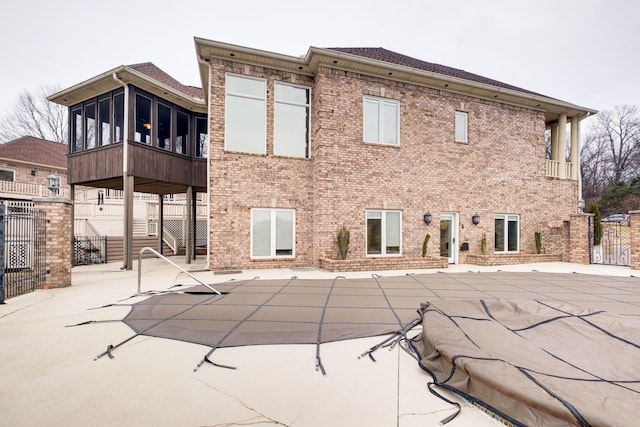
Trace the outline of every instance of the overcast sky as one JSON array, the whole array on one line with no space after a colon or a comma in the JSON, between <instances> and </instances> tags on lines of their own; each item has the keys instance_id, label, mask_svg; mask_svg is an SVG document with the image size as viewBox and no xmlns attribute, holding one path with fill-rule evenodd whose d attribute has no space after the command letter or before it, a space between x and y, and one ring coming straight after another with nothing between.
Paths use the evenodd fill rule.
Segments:
<instances>
[{"instance_id":1,"label":"overcast sky","mask_svg":"<svg viewBox=\"0 0 640 427\"><path fill-rule=\"evenodd\" d=\"M4 0L0 6L0 117L11 113L20 92L46 85L59 85L66 88L121 65L151 61L184 84L201 86L193 41L194 36L295 56L306 54L309 47L382 47L423 60L462 69L586 107L604 111L623 104L640 104L640 84L638 79L640 60L640 3L636 0L438 0L398 0L394 2L377 0L326 0L322 1L288 0L167 1L163 0L112 0L91 2L86 0Z\"/></svg>"}]
</instances>

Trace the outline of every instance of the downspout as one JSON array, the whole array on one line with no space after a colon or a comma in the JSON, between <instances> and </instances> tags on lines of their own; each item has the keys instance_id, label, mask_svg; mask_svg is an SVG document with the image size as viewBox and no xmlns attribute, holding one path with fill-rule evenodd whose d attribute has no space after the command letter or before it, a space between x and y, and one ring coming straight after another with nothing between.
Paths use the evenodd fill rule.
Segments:
<instances>
[{"instance_id":1,"label":"downspout","mask_svg":"<svg viewBox=\"0 0 640 427\"><path fill-rule=\"evenodd\" d=\"M211 117L210 106L211 94L209 91L209 95L207 98L207 133L208 137L207 144L207 198L206 202L207 210L207 250L206 263L204 267L205 270L210 270L210 252L211 220L211 176L211 162L210 158L211 154L210 139L210 121ZM207 65L209 78L211 73L211 67L210 62L203 60L198 54L198 62L203 65ZM210 91L211 84L208 84L208 87L202 89L205 90Z\"/></svg>"},{"instance_id":2,"label":"downspout","mask_svg":"<svg viewBox=\"0 0 640 427\"><path fill-rule=\"evenodd\" d=\"M123 191L125 199L125 231L124 235L125 255L125 259L121 268L122 270L127 269L131 269L127 262L127 249L128 245L127 238L127 214L128 216L126 198L128 182L128 148L129 126L129 86L119 78L115 72L112 75L113 79L121 85L124 89L124 111L123 147L123 165L122 169L123 177Z\"/></svg>"}]
</instances>

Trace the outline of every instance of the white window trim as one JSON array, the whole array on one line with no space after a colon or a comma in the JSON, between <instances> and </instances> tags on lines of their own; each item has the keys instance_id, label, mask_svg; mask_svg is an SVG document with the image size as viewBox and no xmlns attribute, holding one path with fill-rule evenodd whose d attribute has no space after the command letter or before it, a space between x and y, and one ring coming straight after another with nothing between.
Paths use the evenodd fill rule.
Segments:
<instances>
[{"instance_id":1,"label":"white window trim","mask_svg":"<svg viewBox=\"0 0 640 427\"><path fill-rule=\"evenodd\" d=\"M5 167L0 167L0 169L1 171L10 172L12 173L12 180L6 182L15 182L16 178L16 170L11 168Z\"/></svg>"},{"instance_id":2,"label":"white window trim","mask_svg":"<svg viewBox=\"0 0 640 427\"><path fill-rule=\"evenodd\" d=\"M267 136L268 116L267 118L268 111L267 98L268 84L266 79L241 74L229 73L225 73L225 129L224 147L225 151L240 153L250 154L265 155L267 150ZM228 149L227 144L227 129L228 115L227 104L228 106L227 98L229 95L244 98L264 101L265 105L265 115L264 119L265 124L264 131L265 139L262 153L242 152L244 151L232 150ZM253 96L241 93L231 92L228 91L226 81L228 76L253 80L264 82L264 93L262 97Z\"/></svg>"},{"instance_id":3,"label":"white window trim","mask_svg":"<svg viewBox=\"0 0 640 427\"><path fill-rule=\"evenodd\" d=\"M295 209L262 208L251 208L250 229L250 259L294 259L296 256L296 214ZM269 211L271 214L271 218L270 222L271 230L270 255L264 256L254 256L253 245L254 240L253 235L254 211ZM292 212L292 240L293 246L292 251L292 255L276 255L276 212Z\"/></svg>"},{"instance_id":4,"label":"white window trim","mask_svg":"<svg viewBox=\"0 0 640 427\"><path fill-rule=\"evenodd\" d=\"M496 250L494 241L494 253L499 254L514 254L520 252L520 215L516 214L495 214L494 217L494 228L495 226L495 219L504 219L504 243L503 250ZM515 218L517 221L518 230L517 237L517 247L516 251L509 251L506 249L508 246L508 224L511 217L511 219Z\"/></svg>"},{"instance_id":5,"label":"white window trim","mask_svg":"<svg viewBox=\"0 0 640 427\"><path fill-rule=\"evenodd\" d=\"M454 123L454 136L455 142L468 143L468 112L464 111L459 111L459 110L455 112ZM465 119L464 138L465 139L458 139L457 134L457 125L458 119L457 119L459 115L464 115Z\"/></svg>"},{"instance_id":6,"label":"white window trim","mask_svg":"<svg viewBox=\"0 0 640 427\"><path fill-rule=\"evenodd\" d=\"M403 252L402 239L403 241L402 211L398 210L372 209L368 209L365 213L365 253L366 257L401 257ZM368 214L371 212L379 212L382 214L381 225L382 223L381 232L381 254L368 254L368 235L367 228ZM386 212L398 213L400 217L399 219L400 223L399 238L399 253L395 254L386 254Z\"/></svg>"},{"instance_id":7,"label":"white window trim","mask_svg":"<svg viewBox=\"0 0 640 427\"><path fill-rule=\"evenodd\" d=\"M363 96L362 115L363 121L363 125L362 129L364 142L396 147L400 147L400 103L398 100L368 96ZM365 139L365 129L366 127L364 109L367 101L373 101L377 102L379 106L378 125L378 133L379 139L383 139L382 137L384 130L383 124L384 120L383 106L386 104L390 104L396 106L396 143L394 144L387 143L380 141L373 141Z\"/></svg>"},{"instance_id":8,"label":"white window trim","mask_svg":"<svg viewBox=\"0 0 640 427\"><path fill-rule=\"evenodd\" d=\"M312 88L308 86L292 84L283 82L276 81L275 86L279 85L299 88L309 90L309 102L305 104L301 103L297 103L288 101L278 101L275 96L276 91L274 86L274 156L275 154L275 145L278 143L275 139L275 129L277 125L277 117L275 114L275 104L283 104L306 107L309 109L308 124L308 133L307 137L308 143L308 151L306 157L295 157L297 158L311 158L312 155L311 150L311 135L312 123L311 110ZM295 156L287 156L278 154L277 156L289 157L293 157Z\"/></svg>"}]
</instances>

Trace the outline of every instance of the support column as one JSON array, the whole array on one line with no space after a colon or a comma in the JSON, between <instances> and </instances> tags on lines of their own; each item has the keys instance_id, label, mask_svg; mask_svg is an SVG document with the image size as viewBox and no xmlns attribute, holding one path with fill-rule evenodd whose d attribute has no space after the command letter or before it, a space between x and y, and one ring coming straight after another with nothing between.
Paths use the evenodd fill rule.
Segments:
<instances>
[{"instance_id":1,"label":"support column","mask_svg":"<svg viewBox=\"0 0 640 427\"><path fill-rule=\"evenodd\" d=\"M569 229L568 262L580 264L590 264L590 242L591 234L589 228L589 218L594 216L594 214L574 214L570 216Z\"/></svg>"},{"instance_id":2,"label":"support column","mask_svg":"<svg viewBox=\"0 0 640 427\"><path fill-rule=\"evenodd\" d=\"M185 214L186 218L185 243L185 257L186 255L185 263L190 264L192 260L193 242L192 231L193 223L192 225L193 211L193 187L188 185L186 196L186 210Z\"/></svg>"},{"instance_id":3,"label":"support column","mask_svg":"<svg viewBox=\"0 0 640 427\"><path fill-rule=\"evenodd\" d=\"M551 130L551 155L550 159L553 161L557 161L559 160L558 151L558 124L553 124L550 126Z\"/></svg>"},{"instance_id":4,"label":"support column","mask_svg":"<svg viewBox=\"0 0 640 427\"><path fill-rule=\"evenodd\" d=\"M127 174L125 174L123 178L124 182L124 187L123 191L124 199L124 228L123 232L124 236L123 242L124 257L124 261L122 269L132 270L133 262L133 203L134 181L134 177Z\"/></svg>"},{"instance_id":5,"label":"support column","mask_svg":"<svg viewBox=\"0 0 640 427\"><path fill-rule=\"evenodd\" d=\"M570 179L577 180L579 175L580 159L579 134L579 121L578 117L573 116L570 120L571 125L570 142L570 160L572 164L571 175Z\"/></svg>"},{"instance_id":6,"label":"support column","mask_svg":"<svg viewBox=\"0 0 640 427\"><path fill-rule=\"evenodd\" d=\"M163 255L163 238L164 208L163 204L164 198L161 193L158 197L158 217L157 221L158 221L157 227L158 239L158 252Z\"/></svg>"},{"instance_id":7,"label":"support column","mask_svg":"<svg viewBox=\"0 0 640 427\"><path fill-rule=\"evenodd\" d=\"M559 166L558 177L562 179L566 177L566 135L567 115L563 113L559 115L558 126L558 152L557 154L559 162Z\"/></svg>"},{"instance_id":8,"label":"support column","mask_svg":"<svg viewBox=\"0 0 640 427\"><path fill-rule=\"evenodd\" d=\"M193 190L192 195L192 259L196 261L196 249L197 245L196 241L197 233L197 192Z\"/></svg>"},{"instance_id":9,"label":"support column","mask_svg":"<svg viewBox=\"0 0 640 427\"><path fill-rule=\"evenodd\" d=\"M630 219L630 267L633 269L640 269L640 211L635 210L633 211L629 211Z\"/></svg>"}]
</instances>

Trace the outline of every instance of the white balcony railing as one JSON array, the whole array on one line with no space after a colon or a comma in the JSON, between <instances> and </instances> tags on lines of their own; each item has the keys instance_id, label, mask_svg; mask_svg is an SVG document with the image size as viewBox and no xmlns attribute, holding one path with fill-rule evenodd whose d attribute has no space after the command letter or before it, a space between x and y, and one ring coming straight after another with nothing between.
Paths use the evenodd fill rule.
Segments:
<instances>
[{"instance_id":1,"label":"white balcony railing","mask_svg":"<svg viewBox=\"0 0 640 427\"><path fill-rule=\"evenodd\" d=\"M42 198L51 196L51 192L45 185L11 181L0 181L0 193L3 194L31 199L32 198ZM65 187L59 189L59 193L58 197L65 198L69 198L69 189Z\"/></svg>"},{"instance_id":2,"label":"white balcony railing","mask_svg":"<svg viewBox=\"0 0 640 427\"><path fill-rule=\"evenodd\" d=\"M573 173L573 163L569 162L563 162L547 159L546 162L546 176L551 177L559 178L560 174L561 168L564 168L564 178L568 179L572 179Z\"/></svg>"}]
</instances>

